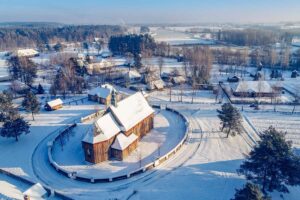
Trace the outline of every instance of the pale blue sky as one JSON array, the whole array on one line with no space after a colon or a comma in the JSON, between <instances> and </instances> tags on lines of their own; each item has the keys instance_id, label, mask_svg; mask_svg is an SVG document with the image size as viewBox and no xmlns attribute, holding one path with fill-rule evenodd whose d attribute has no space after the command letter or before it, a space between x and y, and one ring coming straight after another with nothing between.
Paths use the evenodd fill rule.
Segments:
<instances>
[{"instance_id":1,"label":"pale blue sky","mask_svg":"<svg viewBox=\"0 0 300 200\"><path fill-rule=\"evenodd\" d=\"M300 0L204 0L184 0L180 1L176 0L0 0L0 22L15 21L45 21L69 23L84 24L102 24L141 23L170 23L203 22L232 22L237 23L252 22L268 22L291 21L300 21Z\"/></svg>"}]
</instances>

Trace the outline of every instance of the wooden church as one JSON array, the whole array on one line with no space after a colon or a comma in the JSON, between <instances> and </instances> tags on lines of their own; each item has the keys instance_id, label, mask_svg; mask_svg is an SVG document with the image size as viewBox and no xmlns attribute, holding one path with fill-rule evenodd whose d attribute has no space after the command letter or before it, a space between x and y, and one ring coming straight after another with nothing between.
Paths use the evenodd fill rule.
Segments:
<instances>
[{"instance_id":1,"label":"wooden church","mask_svg":"<svg viewBox=\"0 0 300 200\"><path fill-rule=\"evenodd\" d=\"M92 131L89 132L82 141L82 146L84 150L85 160L92 163L99 163L111 159L123 160L125 158L133 151L137 148L138 142L140 139L153 129L154 119L154 111L147 101L142 93L138 92L126 98L119 102L117 102L116 93L113 91L111 105L103 116L96 120Z\"/></svg>"}]
</instances>

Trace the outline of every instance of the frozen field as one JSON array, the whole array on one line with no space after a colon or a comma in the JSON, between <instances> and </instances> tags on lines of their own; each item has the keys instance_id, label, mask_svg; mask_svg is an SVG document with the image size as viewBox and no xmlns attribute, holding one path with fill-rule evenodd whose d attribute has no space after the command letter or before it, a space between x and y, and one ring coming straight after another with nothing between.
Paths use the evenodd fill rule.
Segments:
<instances>
[{"instance_id":1,"label":"frozen field","mask_svg":"<svg viewBox=\"0 0 300 200\"><path fill-rule=\"evenodd\" d=\"M211 39L199 38L194 35L176 30L171 30L159 28L160 29L157 29L153 30L153 34L152 34L154 38L157 42L165 42L171 45L191 45L196 44L211 45L215 44L215 41Z\"/></svg>"}]
</instances>

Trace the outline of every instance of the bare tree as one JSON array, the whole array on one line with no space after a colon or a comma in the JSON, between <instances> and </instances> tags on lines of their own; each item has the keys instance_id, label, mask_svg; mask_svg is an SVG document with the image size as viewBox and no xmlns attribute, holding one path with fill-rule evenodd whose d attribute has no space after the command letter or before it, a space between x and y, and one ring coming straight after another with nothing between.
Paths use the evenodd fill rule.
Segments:
<instances>
[{"instance_id":1,"label":"bare tree","mask_svg":"<svg viewBox=\"0 0 300 200\"><path fill-rule=\"evenodd\" d=\"M164 58L160 56L159 58L158 56L158 62L160 77L162 74L162 72L164 64Z\"/></svg>"}]
</instances>

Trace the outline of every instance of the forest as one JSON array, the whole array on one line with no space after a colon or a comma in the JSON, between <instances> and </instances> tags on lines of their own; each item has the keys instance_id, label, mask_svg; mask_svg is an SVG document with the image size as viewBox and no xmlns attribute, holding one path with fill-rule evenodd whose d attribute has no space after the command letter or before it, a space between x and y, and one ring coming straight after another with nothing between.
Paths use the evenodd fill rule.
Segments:
<instances>
[{"instance_id":1,"label":"forest","mask_svg":"<svg viewBox=\"0 0 300 200\"><path fill-rule=\"evenodd\" d=\"M0 26L0 50L9 50L19 48L37 47L44 44L48 44L60 42L75 42L92 41L96 37L106 39L113 35L121 34L124 32L123 28L119 26L101 25L82 25L74 26L76 25L50 26L43 25L35 26L30 26L28 25L24 26L17 25L13 26Z\"/></svg>"}]
</instances>

